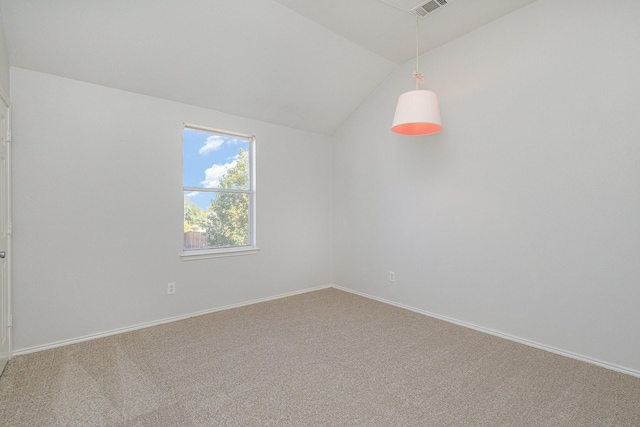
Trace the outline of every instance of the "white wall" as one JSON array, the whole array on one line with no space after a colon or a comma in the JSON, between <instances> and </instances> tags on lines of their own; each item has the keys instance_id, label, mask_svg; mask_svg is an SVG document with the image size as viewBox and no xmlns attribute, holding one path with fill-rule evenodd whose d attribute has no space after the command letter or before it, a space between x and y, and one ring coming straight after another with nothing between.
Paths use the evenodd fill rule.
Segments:
<instances>
[{"instance_id":1,"label":"white wall","mask_svg":"<svg viewBox=\"0 0 640 427\"><path fill-rule=\"evenodd\" d=\"M331 271L331 138L217 112L12 67L14 199L14 246L13 271L14 351L223 306L329 284ZM257 135L257 232L260 254L193 261L180 261L182 238L182 126L184 122ZM177 282L177 295L166 296L167 282Z\"/></svg>"},{"instance_id":2,"label":"white wall","mask_svg":"<svg viewBox=\"0 0 640 427\"><path fill-rule=\"evenodd\" d=\"M5 36L4 33L2 15L0 11L0 87L3 92L7 97L10 93L10 71L8 55Z\"/></svg>"},{"instance_id":3,"label":"white wall","mask_svg":"<svg viewBox=\"0 0 640 427\"><path fill-rule=\"evenodd\" d=\"M400 68L343 125L334 137L334 210L333 280L337 285L568 352L640 373L640 119L640 2L630 0L613 2L540 0L421 57L428 87L440 95L444 130L435 136L401 137L389 131L398 95L413 88L413 61ZM389 270L395 271L398 280L392 285L387 280Z\"/></svg>"}]
</instances>

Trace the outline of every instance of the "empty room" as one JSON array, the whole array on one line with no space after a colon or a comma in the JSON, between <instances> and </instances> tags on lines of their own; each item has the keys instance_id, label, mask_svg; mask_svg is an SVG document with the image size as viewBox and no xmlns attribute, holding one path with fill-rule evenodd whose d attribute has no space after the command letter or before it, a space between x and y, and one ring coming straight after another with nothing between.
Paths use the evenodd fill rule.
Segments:
<instances>
[{"instance_id":1,"label":"empty room","mask_svg":"<svg viewBox=\"0 0 640 427\"><path fill-rule=\"evenodd\" d=\"M640 426L640 1L634 0L175 0L0 0L0 426Z\"/></svg>"}]
</instances>

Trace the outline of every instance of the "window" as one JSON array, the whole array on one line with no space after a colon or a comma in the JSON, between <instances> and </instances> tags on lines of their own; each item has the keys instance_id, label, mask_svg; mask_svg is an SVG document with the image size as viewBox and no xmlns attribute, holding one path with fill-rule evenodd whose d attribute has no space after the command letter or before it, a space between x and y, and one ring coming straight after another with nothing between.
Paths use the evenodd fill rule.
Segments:
<instances>
[{"instance_id":1,"label":"window","mask_svg":"<svg viewBox=\"0 0 640 427\"><path fill-rule=\"evenodd\" d=\"M184 220L183 258L189 259L257 253L255 226L255 140L253 136L185 124L183 131L183 172Z\"/></svg>"}]
</instances>

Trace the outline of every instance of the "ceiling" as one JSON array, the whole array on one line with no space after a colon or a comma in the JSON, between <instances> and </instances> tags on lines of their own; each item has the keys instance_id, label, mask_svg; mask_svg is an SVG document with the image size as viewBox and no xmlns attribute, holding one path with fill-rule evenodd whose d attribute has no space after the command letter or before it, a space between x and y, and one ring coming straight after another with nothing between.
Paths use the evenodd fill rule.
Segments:
<instances>
[{"instance_id":1,"label":"ceiling","mask_svg":"<svg viewBox=\"0 0 640 427\"><path fill-rule=\"evenodd\" d=\"M10 64L14 66L203 107L299 129L330 135L395 68L415 56L415 17L381 0L37 0L0 0L0 4ZM530 3L535 0L450 0L448 5L420 20L421 54Z\"/></svg>"}]
</instances>

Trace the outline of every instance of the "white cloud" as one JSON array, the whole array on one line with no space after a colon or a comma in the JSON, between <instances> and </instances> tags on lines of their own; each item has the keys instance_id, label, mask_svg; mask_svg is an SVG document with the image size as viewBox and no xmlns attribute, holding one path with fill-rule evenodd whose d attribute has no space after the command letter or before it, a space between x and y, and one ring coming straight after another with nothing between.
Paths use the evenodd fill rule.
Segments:
<instances>
[{"instance_id":1,"label":"white cloud","mask_svg":"<svg viewBox=\"0 0 640 427\"><path fill-rule=\"evenodd\" d=\"M212 151L215 151L221 147L224 143L225 139L218 135L213 135L208 137L205 143L199 150L199 154L206 154Z\"/></svg>"},{"instance_id":2,"label":"white cloud","mask_svg":"<svg viewBox=\"0 0 640 427\"><path fill-rule=\"evenodd\" d=\"M184 196L188 198L196 196L201 192L195 191L191 192L188 193Z\"/></svg>"},{"instance_id":3,"label":"white cloud","mask_svg":"<svg viewBox=\"0 0 640 427\"><path fill-rule=\"evenodd\" d=\"M215 188L219 187L220 179L229 169L237 165L237 160L232 161L234 162L223 164L214 164L209 168L205 170L205 179L200 183L206 188Z\"/></svg>"}]
</instances>

